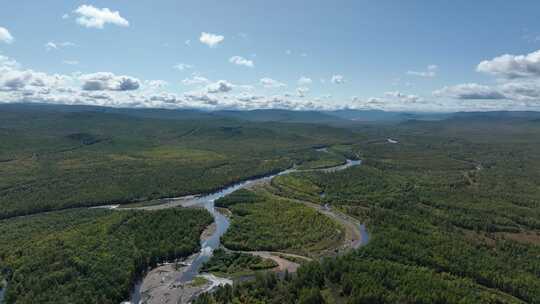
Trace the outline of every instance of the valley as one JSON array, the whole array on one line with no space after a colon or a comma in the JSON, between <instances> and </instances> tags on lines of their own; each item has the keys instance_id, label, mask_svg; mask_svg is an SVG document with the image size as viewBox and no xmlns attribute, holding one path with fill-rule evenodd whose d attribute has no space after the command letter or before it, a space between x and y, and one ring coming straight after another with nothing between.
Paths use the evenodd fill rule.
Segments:
<instances>
[{"instance_id":1,"label":"valley","mask_svg":"<svg viewBox=\"0 0 540 304\"><path fill-rule=\"evenodd\" d=\"M220 117L192 120L190 111L183 119L143 118L124 114L66 113L50 110L38 120L14 119L36 115L30 109L18 109L21 113L0 110L3 154L0 199L0 264L2 280L7 281L3 303L58 303L118 303L128 300L155 303L163 300L200 303L229 303L237 301L252 303L372 303L537 303L540 267L535 257L540 254L538 200L540 188L537 183L540 127L535 119L483 115L484 121L459 115L439 121L412 120L396 124L354 124L339 127L316 123L257 122ZM27 145L13 144L22 133Z\"/></svg>"}]
</instances>

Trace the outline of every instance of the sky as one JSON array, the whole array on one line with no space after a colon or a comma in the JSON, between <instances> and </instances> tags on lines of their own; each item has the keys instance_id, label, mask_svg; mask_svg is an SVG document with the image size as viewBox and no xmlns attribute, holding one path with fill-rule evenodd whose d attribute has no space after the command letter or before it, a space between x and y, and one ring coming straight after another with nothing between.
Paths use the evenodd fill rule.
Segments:
<instances>
[{"instance_id":1,"label":"sky","mask_svg":"<svg viewBox=\"0 0 540 304\"><path fill-rule=\"evenodd\" d=\"M469 0L441 1L338 0L259 1L255 0L139 1L41 1L19 0L0 2L0 102L29 102L130 107L225 109L283 108L296 110L375 109L394 111L436 111L540 110L540 1Z\"/></svg>"}]
</instances>

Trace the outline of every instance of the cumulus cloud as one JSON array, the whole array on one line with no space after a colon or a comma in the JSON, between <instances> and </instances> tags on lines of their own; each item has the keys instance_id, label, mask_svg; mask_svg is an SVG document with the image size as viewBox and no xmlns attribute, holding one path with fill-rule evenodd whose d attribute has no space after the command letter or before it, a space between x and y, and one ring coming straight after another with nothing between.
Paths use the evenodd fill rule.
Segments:
<instances>
[{"instance_id":1,"label":"cumulus cloud","mask_svg":"<svg viewBox=\"0 0 540 304\"><path fill-rule=\"evenodd\" d=\"M225 93L230 91L233 89L233 85L230 83L224 80L220 80L216 82L208 85L207 88L206 87L208 93Z\"/></svg>"},{"instance_id":2,"label":"cumulus cloud","mask_svg":"<svg viewBox=\"0 0 540 304\"><path fill-rule=\"evenodd\" d=\"M162 102L166 104L181 104L185 102L175 94L167 93L161 93L159 94L150 96L148 99L151 101L156 102Z\"/></svg>"},{"instance_id":3,"label":"cumulus cloud","mask_svg":"<svg viewBox=\"0 0 540 304\"><path fill-rule=\"evenodd\" d=\"M303 86L307 85L311 85L313 81L311 80L313 79L303 76L298 79L298 85Z\"/></svg>"},{"instance_id":4,"label":"cumulus cloud","mask_svg":"<svg viewBox=\"0 0 540 304\"><path fill-rule=\"evenodd\" d=\"M160 89L166 87L168 84L168 82L163 80L147 80L149 81L145 81L145 85L149 86L148 87Z\"/></svg>"},{"instance_id":5,"label":"cumulus cloud","mask_svg":"<svg viewBox=\"0 0 540 304\"><path fill-rule=\"evenodd\" d=\"M477 67L477 71L486 73L501 77L510 78L510 79L515 78L540 77L540 50L524 55L514 55L506 54L489 60L485 60L479 63Z\"/></svg>"},{"instance_id":6,"label":"cumulus cloud","mask_svg":"<svg viewBox=\"0 0 540 304\"><path fill-rule=\"evenodd\" d=\"M254 67L254 62L243 57L239 56L234 56L229 59L229 62L238 65L240 65L248 67Z\"/></svg>"},{"instance_id":7,"label":"cumulus cloud","mask_svg":"<svg viewBox=\"0 0 540 304\"><path fill-rule=\"evenodd\" d=\"M216 46L224 41L225 37L221 35L211 34L213 33L202 32L200 38L199 37L200 42L207 45L212 48Z\"/></svg>"},{"instance_id":8,"label":"cumulus cloud","mask_svg":"<svg viewBox=\"0 0 540 304\"><path fill-rule=\"evenodd\" d=\"M464 84L460 84L455 86L445 87L442 89L434 91L433 95L437 97L449 97L457 99L468 100L470 99L475 100L484 100L503 99L506 97L502 93L495 89L491 87L474 83L468 83Z\"/></svg>"},{"instance_id":9,"label":"cumulus cloud","mask_svg":"<svg viewBox=\"0 0 540 304\"><path fill-rule=\"evenodd\" d=\"M240 101L233 96L226 95L234 85L224 81L218 81L215 85L210 87L210 91L219 93L219 99L211 93L204 91L187 93L181 96L163 91L166 82L159 80L152 80L140 81L130 76L119 76L112 73L100 73L88 74L74 73L70 75L51 75L31 70L21 69L18 63L0 54L0 99L4 102L37 102L72 105L77 104L118 107L204 108L213 109L225 107L236 107L248 103ZM143 90L135 90L141 86Z\"/></svg>"},{"instance_id":10,"label":"cumulus cloud","mask_svg":"<svg viewBox=\"0 0 540 304\"><path fill-rule=\"evenodd\" d=\"M98 72L100 73L87 74L80 77L83 83L81 88L85 91L103 91L107 90L112 91L128 91L137 90L140 86L140 82L138 79L128 76L118 76L112 73L104 72Z\"/></svg>"},{"instance_id":11,"label":"cumulus cloud","mask_svg":"<svg viewBox=\"0 0 540 304\"><path fill-rule=\"evenodd\" d=\"M271 78L266 77L259 80L260 84L266 88L278 88L287 86L285 84Z\"/></svg>"},{"instance_id":12,"label":"cumulus cloud","mask_svg":"<svg viewBox=\"0 0 540 304\"><path fill-rule=\"evenodd\" d=\"M408 71L407 74L410 75L428 78L432 78L436 76L437 74L438 66L436 65L429 65L426 69L425 71Z\"/></svg>"},{"instance_id":13,"label":"cumulus cloud","mask_svg":"<svg viewBox=\"0 0 540 304\"><path fill-rule=\"evenodd\" d=\"M5 28L0 26L0 42L11 44L14 40L14 38L9 31Z\"/></svg>"},{"instance_id":14,"label":"cumulus cloud","mask_svg":"<svg viewBox=\"0 0 540 304\"><path fill-rule=\"evenodd\" d=\"M51 75L31 70L26 70L20 69L19 65L16 61L12 60L7 57L0 55L0 91L7 92L24 91L28 94L29 91L39 91L43 93L48 93L48 88L51 87L56 86L63 82L66 77L59 75Z\"/></svg>"},{"instance_id":15,"label":"cumulus cloud","mask_svg":"<svg viewBox=\"0 0 540 304\"><path fill-rule=\"evenodd\" d=\"M112 24L125 27L129 26L129 21L122 17L118 11L112 11L108 8L97 8L91 5L81 5L73 12L79 16L76 20L79 25L89 28L103 29L106 24Z\"/></svg>"},{"instance_id":16,"label":"cumulus cloud","mask_svg":"<svg viewBox=\"0 0 540 304\"><path fill-rule=\"evenodd\" d=\"M80 96L86 97L92 99L98 99L111 100L112 98L112 96L106 92L81 92Z\"/></svg>"},{"instance_id":17,"label":"cumulus cloud","mask_svg":"<svg viewBox=\"0 0 540 304\"><path fill-rule=\"evenodd\" d=\"M264 98L263 96L254 95L245 93L242 93L236 97L239 101L244 102L255 102Z\"/></svg>"},{"instance_id":18,"label":"cumulus cloud","mask_svg":"<svg viewBox=\"0 0 540 304\"><path fill-rule=\"evenodd\" d=\"M297 88L297 95L302 98L306 96L309 92L309 88L305 87L301 87Z\"/></svg>"},{"instance_id":19,"label":"cumulus cloud","mask_svg":"<svg viewBox=\"0 0 540 304\"><path fill-rule=\"evenodd\" d=\"M540 83L537 81L519 81L517 82L510 82L502 84L499 89L508 99L519 101L540 101Z\"/></svg>"},{"instance_id":20,"label":"cumulus cloud","mask_svg":"<svg viewBox=\"0 0 540 304\"><path fill-rule=\"evenodd\" d=\"M351 104L347 105L347 108L356 109L369 109L384 108L384 105L391 103L388 101L386 101L382 98L372 97L365 99L355 96L354 95L351 99Z\"/></svg>"},{"instance_id":21,"label":"cumulus cloud","mask_svg":"<svg viewBox=\"0 0 540 304\"><path fill-rule=\"evenodd\" d=\"M419 96L410 94L405 94L401 92L397 91L392 91L390 92L386 92L384 93L385 97L394 99L400 102L411 103L415 103L421 101L421 99Z\"/></svg>"},{"instance_id":22,"label":"cumulus cloud","mask_svg":"<svg viewBox=\"0 0 540 304\"><path fill-rule=\"evenodd\" d=\"M108 73L53 75L22 68L16 61L0 55L0 100L7 102L41 102L63 104L79 104L118 107L143 107L221 109L260 109L325 110L340 108L329 96L309 97L309 87L299 85L293 93L284 93L280 95L257 95L249 92L250 86L234 85L224 80L213 82L194 73L185 83L198 85L194 91L178 95L166 91L166 82L159 80L138 80L132 77ZM452 99L435 99L428 103L421 97L396 91L385 93L382 97L368 98L352 98L351 108L375 108L396 111L416 109L428 110L461 110L465 109L490 110L505 108L512 109L519 107L525 108L533 106L540 109L540 83L534 79L520 79L516 81L498 82L492 86L473 85L449 87L439 90L440 95ZM282 87L286 85L270 78L262 78L260 83L269 87ZM485 99L505 97L492 103L487 100L467 100L467 98L479 98L478 95Z\"/></svg>"},{"instance_id":23,"label":"cumulus cloud","mask_svg":"<svg viewBox=\"0 0 540 304\"><path fill-rule=\"evenodd\" d=\"M57 43L53 41L50 41L45 44L45 47L47 51L62 49L61 48L71 47L75 46L75 44L71 42L61 42Z\"/></svg>"},{"instance_id":24,"label":"cumulus cloud","mask_svg":"<svg viewBox=\"0 0 540 304\"><path fill-rule=\"evenodd\" d=\"M507 54L483 61L478 64L476 70L485 73L492 75L498 78L496 83L492 85L485 85L474 83L468 83L445 87L432 93L436 97L445 97L457 100L472 100L483 101L496 100L498 103L484 103L476 104L476 106L485 109L492 109L496 105L501 107L505 105L508 107L524 105L531 106L535 104L538 108L540 101L540 50L524 55L511 55Z\"/></svg>"},{"instance_id":25,"label":"cumulus cloud","mask_svg":"<svg viewBox=\"0 0 540 304\"><path fill-rule=\"evenodd\" d=\"M183 84L186 85L196 85L207 84L210 82L207 78L197 75L193 75L192 78L187 78L182 81Z\"/></svg>"},{"instance_id":26,"label":"cumulus cloud","mask_svg":"<svg viewBox=\"0 0 540 304\"><path fill-rule=\"evenodd\" d=\"M11 59L6 56L0 55L0 70L3 69L11 69L19 66L19 65L16 61Z\"/></svg>"},{"instance_id":27,"label":"cumulus cloud","mask_svg":"<svg viewBox=\"0 0 540 304\"><path fill-rule=\"evenodd\" d=\"M335 84L341 84L345 83L345 80L343 76L338 74L337 75L333 75L331 79L331 82Z\"/></svg>"},{"instance_id":28,"label":"cumulus cloud","mask_svg":"<svg viewBox=\"0 0 540 304\"><path fill-rule=\"evenodd\" d=\"M193 67L193 65L183 63L179 63L172 67L177 70L182 71L189 69L192 69Z\"/></svg>"},{"instance_id":29,"label":"cumulus cloud","mask_svg":"<svg viewBox=\"0 0 540 304\"><path fill-rule=\"evenodd\" d=\"M13 91L20 90L24 88L29 85L32 78L32 73L27 71L10 71L1 75L0 76L0 90L5 91Z\"/></svg>"},{"instance_id":30,"label":"cumulus cloud","mask_svg":"<svg viewBox=\"0 0 540 304\"><path fill-rule=\"evenodd\" d=\"M202 92L189 92L184 94L184 97L189 101L199 102L203 105L214 105L214 106L218 104L218 99L212 95Z\"/></svg>"}]
</instances>

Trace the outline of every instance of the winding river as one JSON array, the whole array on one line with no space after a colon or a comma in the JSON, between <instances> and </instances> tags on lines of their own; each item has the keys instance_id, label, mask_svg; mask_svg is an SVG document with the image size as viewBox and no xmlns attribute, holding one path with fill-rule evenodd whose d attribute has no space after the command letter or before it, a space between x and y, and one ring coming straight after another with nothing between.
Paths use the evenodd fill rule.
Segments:
<instances>
[{"instance_id":1,"label":"winding river","mask_svg":"<svg viewBox=\"0 0 540 304\"><path fill-rule=\"evenodd\" d=\"M219 191L213 193L202 195L194 195L176 198L172 199L168 199L166 203L158 205L143 207L136 209L152 210L170 208L179 206L188 207L198 206L206 208L213 215L216 228L212 235L205 240L201 240L201 249L187 269L177 280L178 283L183 283L191 281L197 276L202 265L211 258L212 252L220 246L220 240L230 226L229 219L215 209L213 202L240 189L246 188L254 185L271 181L275 177L288 174L295 172L306 172L310 171L333 172L340 171L361 164L361 160L353 160L347 159L344 164L332 167L322 169L300 170L294 168L285 170L275 174L263 177L255 178L234 184ZM141 299L141 283L135 285L130 301L132 303L139 303ZM356 248L368 242L368 235L364 225L356 225L362 237Z\"/></svg>"},{"instance_id":2,"label":"winding river","mask_svg":"<svg viewBox=\"0 0 540 304\"><path fill-rule=\"evenodd\" d=\"M240 189L250 187L257 184L269 182L275 177L288 174L295 172L307 172L311 171L328 172L334 172L343 170L361 164L361 160L353 160L347 159L344 164L332 167L321 169L317 169L299 170L294 168L285 170L278 173L262 177L255 178L234 184L214 193L199 195L193 195L169 199L165 199L163 204L134 208L132 209L153 210L171 208L180 206L185 207L192 207L194 206L206 208L213 216L216 228L210 237L201 241L201 248L200 253L196 254L192 262L188 267L176 281L179 283L189 282L199 275L199 270L204 263L209 260L212 254L213 250L220 246L220 240L230 226L229 219L214 208L214 201ZM368 242L369 236L364 225L358 223L357 228L361 236L361 240L352 247L355 248L363 245ZM135 286L130 298L130 303L139 303L141 299L141 280ZM0 286L0 304L2 304L6 288ZM118 206L101 206L101 208L115 208ZM327 152L326 148L316 149L321 152Z\"/></svg>"}]
</instances>

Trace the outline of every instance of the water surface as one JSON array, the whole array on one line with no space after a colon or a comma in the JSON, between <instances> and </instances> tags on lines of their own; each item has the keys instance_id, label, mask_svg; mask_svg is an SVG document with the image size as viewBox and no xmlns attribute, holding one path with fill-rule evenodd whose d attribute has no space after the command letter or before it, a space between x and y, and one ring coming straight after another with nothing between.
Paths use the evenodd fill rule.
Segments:
<instances>
[{"instance_id":1,"label":"water surface","mask_svg":"<svg viewBox=\"0 0 540 304\"><path fill-rule=\"evenodd\" d=\"M164 204L139 208L148 210L170 208L178 206L189 207L194 206L203 207L209 211L214 218L216 229L212 235L206 240L201 240L201 249L193 261L177 280L177 282L182 283L188 282L194 279L199 274L200 269L204 263L210 259L212 252L220 246L220 240L230 226L230 222L228 218L216 210L213 202L232 193L240 189L246 188L257 184L271 181L274 177L289 174L295 172L305 172L310 171L333 172L340 171L361 164L361 160L353 160L347 159L344 164L333 167L322 169L302 170L298 170L294 168L285 170L278 173L267 176L255 178L234 184L216 192L203 195L194 195L170 199ZM139 303L141 296L140 294L141 282L137 283L131 296L131 303ZM362 236L361 245L366 244L368 239L367 232L364 225L358 226Z\"/></svg>"}]
</instances>

